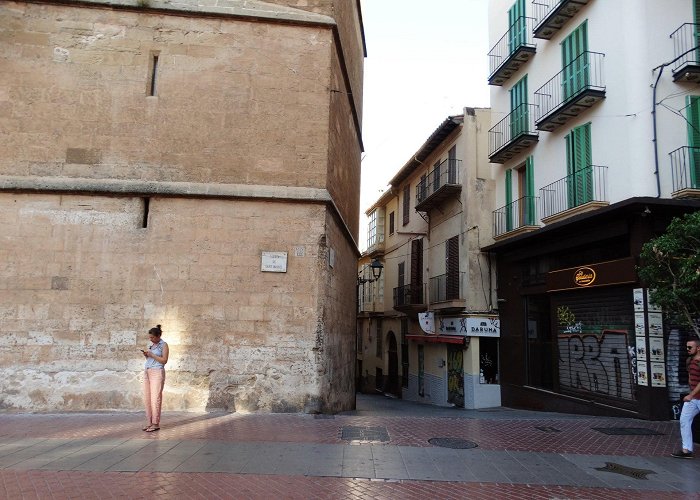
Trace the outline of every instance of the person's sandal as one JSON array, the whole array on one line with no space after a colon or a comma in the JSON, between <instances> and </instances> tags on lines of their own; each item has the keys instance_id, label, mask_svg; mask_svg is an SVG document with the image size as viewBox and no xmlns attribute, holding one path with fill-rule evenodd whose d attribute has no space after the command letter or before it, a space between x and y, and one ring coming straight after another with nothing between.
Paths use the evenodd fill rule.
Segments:
<instances>
[{"instance_id":1,"label":"person's sandal","mask_svg":"<svg viewBox=\"0 0 700 500\"><path fill-rule=\"evenodd\" d=\"M146 430L146 432L154 432L159 430L161 428L151 425L153 426L149 426Z\"/></svg>"},{"instance_id":2,"label":"person's sandal","mask_svg":"<svg viewBox=\"0 0 700 500\"><path fill-rule=\"evenodd\" d=\"M145 425L142 429L142 431L147 431L151 426L151 424L149 424Z\"/></svg>"}]
</instances>

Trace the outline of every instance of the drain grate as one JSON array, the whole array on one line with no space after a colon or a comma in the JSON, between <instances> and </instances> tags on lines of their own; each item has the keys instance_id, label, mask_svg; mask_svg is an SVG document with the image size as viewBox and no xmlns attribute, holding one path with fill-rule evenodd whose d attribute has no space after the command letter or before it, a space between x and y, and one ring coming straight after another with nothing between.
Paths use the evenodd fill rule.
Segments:
<instances>
[{"instance_id":1,"label":"drain grate","mask_svg":"<svg viewBox=\"0 0 700 500\"><path fill-rule=\"evenodd\" d=\"M341 427L341 439L348 441L374 441L385 442L389 441L389 435L387 429L384 427L369 427L349 426Z\"/></svg>"},{"instance_id":2,"label":"drain grate","mask_svg":"<svg viewBox=\"0 0 700 500\"><path fill-rule=\"evenodd\" d=\"M646 428L630 427L593 427L592 429L607 435L664 435L663 433L650 429Z\"/></svg>"},{"instance_id":3,"label":"drain grate","mask_svg":"<svg viewBox=\"0 0 700 500\"><path fill-rule=\"evenodd\" d=\"M650 470L634 468L611 462L606 462L605 467L594 468L597 469L595 470L615 473L638 479L644 480L648 480L647 475L650 474L655 474L656 472Z\"/></svg>"},{"instance_id":4,"label":"drain grate","mask_svg":"<svg viewBox=\"0 0 700 500\"><path fill-rule=\"evenodd\" d=\"M329 414L314 414L314 419L335 419L335 415Z\"/></svg>"},{"instance_id":5,"label":"drain grate","mask_svg":"<svg viewBox=\"0 0 700 500\"><path fill-rule=\"evenodd\" d=\"M469 449L474 448L479 446L475 443L464 439L456 438L442 438L438 437L436 438L432 438L428 440L429 443L435 446L447 448L458 449Z\"/></svg>"},{"instance_id":6,"label":"drain grate","mask_svg":"<svg viewBox=\"0 0 700 500\"><path fill-rule=\"evenodd\" d=\"M561 430L551 426L535 426L535 428L541 431L546 432L552 433L557 432L561 432Z\"/></svg>"}]
</instances>

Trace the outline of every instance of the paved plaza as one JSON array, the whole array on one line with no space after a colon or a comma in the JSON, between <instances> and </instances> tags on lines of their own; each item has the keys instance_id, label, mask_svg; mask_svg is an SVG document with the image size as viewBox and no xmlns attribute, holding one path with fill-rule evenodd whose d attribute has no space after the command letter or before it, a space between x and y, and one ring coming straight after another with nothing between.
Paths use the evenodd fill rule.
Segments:
<instances>
[{"instance_id":1,"label":"paved plaza","mask_svg":"<svg viewBox=\"0 0 700 500\"><path fill-rule=\"evenodd\" d=\"M0 413L0 497L12 499L49 498L314 498L487 498L552 499L575 498L700 498L700 460L678 460L668 456L680 443L678 423L520 411L511 409L467 410L426 406L381 396L358 395L358 410L337 415L193 413L165 413L160 432L141 432L143 414L124 412L43 414Z\"/></svg>"}]
</instances>

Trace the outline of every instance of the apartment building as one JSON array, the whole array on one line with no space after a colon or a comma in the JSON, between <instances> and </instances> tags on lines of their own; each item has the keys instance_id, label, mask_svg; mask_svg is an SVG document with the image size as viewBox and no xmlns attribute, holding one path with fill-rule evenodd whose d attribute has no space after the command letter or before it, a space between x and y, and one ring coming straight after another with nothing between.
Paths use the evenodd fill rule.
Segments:
<instances>
[{"instance_id":1,"label":"apartment building","mask_svg":"<svg viewBox=\"0 0 700 500\"><path fill-rule=\"evenodd\" d=\"M494 244L482 248L498 257L498 300L503 342L510 347L501 353L501 391L504 405L585 413L635 416L650 419L668 419L672 401L679 392L680 347L688 334L670 322L648 298L648 292L636 273L641 245L664 230L672 217L698 209L700 98L698 55L698 2L687 0L660 2L652 0L491 0L489 16L491 102L493 121L489 133L489 161L496 165L496 206L492 218Z\"/></svg>"},{"instance_id":2,"label":"apartment building","mask_svg":"<svg viewBox=\"0 0 700 500\"><path fill-rule=\"evenodd\" d=\"M358 251L360 168L364 39L359 1L233 0L222 2L139 0L7 1L0 3L0 120L2 127L0 170L0 408L35 411L142 409L141 376L148 329L161 323L170 351L163 402L165 410L292 412L336 412L354 408L355 308L353 302Z\"/></svg>"},{"instance_id":3,"label":"apartment building","mask_svg":"<svg viewBox=\"0 0 700 500\"><path fill-rule=\"evenodd\" d=\"M492 262L479 248L491 242L490 220L494 194L493 170L486 157L486 133L491 120L490 109L465 108L463 114L446 118L394 176L387 191L368 209L368 246L360 262L358 341L358 362L362 389L392 394L410 400L446 406L480 408L500 405L498 358L498 318L493 290L495 285ZM384 266L380 279L372 281L372 266L375 261Z\"/></svg>"}]
</instances>

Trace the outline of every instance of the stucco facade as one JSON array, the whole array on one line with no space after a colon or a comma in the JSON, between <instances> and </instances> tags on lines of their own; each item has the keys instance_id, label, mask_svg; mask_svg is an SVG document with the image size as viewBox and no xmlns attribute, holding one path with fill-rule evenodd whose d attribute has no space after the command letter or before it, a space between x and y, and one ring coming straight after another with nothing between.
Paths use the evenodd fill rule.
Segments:
<instances>
[{"instance_id":1,"label":"stucco facade","mask_svg":"<svg viewBox=\"0 0 700 500\"><path fill-rule=\"evenodd\" d=\"M165 409L224 409L240 411L338 411L353 407L354 307L344 299L354 290L357 253L362 66L364 49L359 3L334 1L290 2L231 2L215 6L186 2L4 2L0 7L0 119L5 133L0 158L0 262L0 352L2 408L39 410L134 409L141 407L139 378L143 362L138 349L147 344L147 329L159 322L171 347L164 399ZM286 252L286 272L263 271L263 252Z\"/></svg>"}]
</instances>

